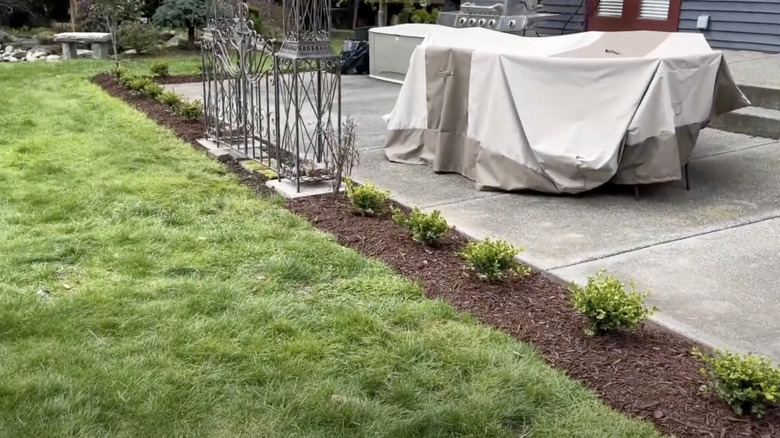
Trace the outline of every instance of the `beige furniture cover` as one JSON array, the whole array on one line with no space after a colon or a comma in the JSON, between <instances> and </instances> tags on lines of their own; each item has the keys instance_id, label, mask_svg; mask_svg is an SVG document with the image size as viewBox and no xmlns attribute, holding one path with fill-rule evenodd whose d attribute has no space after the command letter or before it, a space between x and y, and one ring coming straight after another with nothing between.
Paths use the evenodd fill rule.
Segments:
<instances>
[{"instance_id":1,"label":"beige furniture cover","mask_svg":"<svg viewBox=\"0 0 780 438\"><path fill-rule=\"evenodd\" d=\"M554 193L575 193L589 190L609 182L620 184L645 184L682 179L682 166L688 161L700 131L714 117L750 104L735 84L721 52L712 50L701 34L639 31L625 32L591 32L543 38L521 37L478 28L456 29L444 27L428 36L413 53L408 72L395 105L387 120L386 156L390 161L414 164L430 163L436 172L456 172L476 182L477 189L521 190L525 189Z\"/></svg>"}]
</instances>

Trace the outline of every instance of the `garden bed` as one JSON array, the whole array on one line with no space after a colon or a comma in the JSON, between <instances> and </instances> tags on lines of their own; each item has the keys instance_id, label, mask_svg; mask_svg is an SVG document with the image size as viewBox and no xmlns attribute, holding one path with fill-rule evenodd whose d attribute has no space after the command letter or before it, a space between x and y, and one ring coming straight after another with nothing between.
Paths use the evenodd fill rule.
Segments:
<instances>
[{"instance_id":1,"label":"garden bed","mask_svg":"<svg viewBox=\"0 0 780 438\"><path fill-rule=\"evenodd\" d=\"M512 334L521 341L534 345L552 365L578 380L600 395L605 402L619 411L654 423L660 431L679 437L747 437L768 438L780 436L780 409L770 409L763 420L737 418L726 404L712 396L701 394L699 390L705 379L697 372L702 365L691 355L692 343L672 333L646 327L634 334L626 333L593 337L585 336L585 321L573 309L565 289L536 272L527 277L510 278L499 284L488 284L469 276L458 253L467 239L453 231L436 250L413 242L407 230L395 224L389 217L367 218L353 214L345 197L326 196L290 200L287 205L290 210L308 219L314 226L335 236L340 243L387 264L406 277L419 283L427 296L446 300L458 309L470 313L486 324ZM196 147L195 140L203 136L202 122L184 120L150 97L133 94L108 75L100 75L92 79L111 94L121 98ZM227 168L237 173L242 181L262 193L266 192L262 177L251 174L232 162Z\"/></svg>"}]
</instances>

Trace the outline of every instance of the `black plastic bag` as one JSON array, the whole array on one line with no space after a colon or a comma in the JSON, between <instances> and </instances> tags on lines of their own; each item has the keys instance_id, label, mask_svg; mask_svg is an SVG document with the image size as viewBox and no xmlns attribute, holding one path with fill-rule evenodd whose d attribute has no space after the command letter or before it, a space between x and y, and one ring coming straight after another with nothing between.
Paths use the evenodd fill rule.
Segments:
<instances>
[{"instance_id":1,"label":"black plastic bag","mask_svg":"<svg viewBox=\"0 0 780 438\"><path fill-rule=\"evenodd\" d=\"M367 41L360 41L347 39L344 43L342 49L340 62L342 74L369 74L369 45Z\"/></svg>"}]
</instances>

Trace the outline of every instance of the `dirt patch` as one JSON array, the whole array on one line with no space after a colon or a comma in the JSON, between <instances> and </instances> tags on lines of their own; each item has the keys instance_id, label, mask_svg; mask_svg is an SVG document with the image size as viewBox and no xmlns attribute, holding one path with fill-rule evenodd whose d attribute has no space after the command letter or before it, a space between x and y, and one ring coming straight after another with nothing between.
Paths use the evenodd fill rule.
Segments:
<instances>
[{"instance_id":1,"label":"dirt patch","mask_svg":"<svg viewBox=\"0 0 780 438\"><path fill-rule=\"evenodd\" d=\"M714 397L702 395L698 390L704 381L698 370L701 366L690 354L693 344L675 334L646 327L634 334L624 333L590 338L584 335L585 322L572 308L565 289L536 272L526 278L512 278L498 284L489 284L473 279L464 268L458 252L468 240L456 233L451 233L439 247L432 249L413 242L407 231L387 217L367 218L352 214L345 198L328 196L290 200L287 205L290 210L308 219L314 226L335 236L341 244L384 262L409 279L420 282L427 296L446 300L458 309L473 314L484 323L511 334L521 341L534 345L553 366L580 381L601 396L607 404L629 415L650 421L662 432L679 437L737 437L780 438L780 408L770 409L762 421L735 417L729 407ZM111 94L122 99L175 132L177 136L199 147L193 140L203 137L203 124L197 121L187 121L171 113L161 104L148 97L131 93L108 75L100 75L92 79ZM261 176L248 172L235 162L228 162L227 168L238 175L240 180L262 194L269 193Z\"/></svg>"}]
</instances>

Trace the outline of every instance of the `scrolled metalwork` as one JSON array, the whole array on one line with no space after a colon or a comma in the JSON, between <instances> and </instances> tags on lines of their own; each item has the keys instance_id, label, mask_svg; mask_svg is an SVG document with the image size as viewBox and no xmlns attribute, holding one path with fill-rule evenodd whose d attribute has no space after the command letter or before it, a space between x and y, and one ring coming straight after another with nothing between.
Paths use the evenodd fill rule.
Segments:
<instances>
[{"instance_id":1,"label":"scrolled metalwork","mask_svg":"<svg viewBox=\"0 0 780 438\"><path fill-rule=\"evenodd\" d=\"M250 158L258 159L270 166L276 154L274 150L275 127L272 94L272 67L275 43L258 35L250 18L247 3L235 0L209 0L209 16L202 44L204 109L207 123L207 137L223 146L229 147Z\"/></svg>"}]
</instances>

